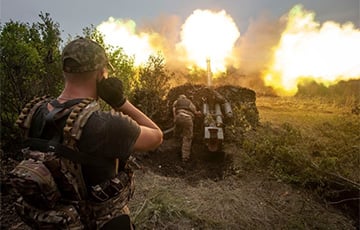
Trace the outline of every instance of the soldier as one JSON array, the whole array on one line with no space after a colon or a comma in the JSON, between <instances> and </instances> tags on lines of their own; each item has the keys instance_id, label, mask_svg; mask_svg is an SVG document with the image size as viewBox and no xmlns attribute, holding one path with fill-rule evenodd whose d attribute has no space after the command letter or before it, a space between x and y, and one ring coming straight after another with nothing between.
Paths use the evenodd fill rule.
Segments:
<instances>
[{"instance_id":1,"label":"soldier","mask_svg":"<svg viewBox=\"0 0 360 230\"><path fill-rule=\"evenodd\" d=\"M81 223L88 229L99 229L103 227L107 229L132 229L132 226L119 226L124 219L129 220L129 210L127 206L128 197L123 197L127 192L122 191L133 184L121 184L124 176L127 183L132 177L132 172L124 171L127 162L132 152L154 150L162 143L163 135L159 127L149 118L127 100L124 95L122 82L117 78L113 77L107 78L109 63L104 50L98 43L86 38L78 38L69 43L64 49L62 55L63 74L65 81L65 87L57 98L38 107L32 117L28 136L34 143L32 149L41 151L39 144L46 143L50 140L60 140L64 139L62 131L66 125L73 125L67 122L71 116L73 108L86 97L95 102L100 97L115 110L117 114L97 110L90 114L85 125L80 127L82 129L81 136L75 147L78 151L70 152L73 157L77 157L81 164L82 174L77 178L83 178L85 185L85 189L78 185L73 186L85 191L86 195L79 200L68 198L71 204L76 204L76 212L80 213ZM25 217L34 226L46 226L50 229L62 228L58 220L53 223L45 209L43 214L29 216L32 212L23 213ZM76 223L71 226L63 227L80 229L84 227ZM34 210L30 205L20 210ZM46 150L55 148L54 146L44 146ZM60 220L64 212L59 212ZM66 224L69 219L62 221ZM34 142L39 139L43 142ZM52 151L57 153L57 148ZM55 215L58 212L51 212Z\"/></svg>"},{"instance_id":2,"label":"soldier","mask_svg":"<svg viewBox=\"0 0 360 230\"><path fill-rule=\"evenodd\" d=\"M182 94L178 98L173 104L173 114L175 126L175 134L181 134L182 139L182 143L181 152L183 162L187 162L190 157L193 134L193 126L194 116L197 115L197 116L201 115L201 112L197 110L195 105L186 96Z\"/></svg>"}]
</instances>

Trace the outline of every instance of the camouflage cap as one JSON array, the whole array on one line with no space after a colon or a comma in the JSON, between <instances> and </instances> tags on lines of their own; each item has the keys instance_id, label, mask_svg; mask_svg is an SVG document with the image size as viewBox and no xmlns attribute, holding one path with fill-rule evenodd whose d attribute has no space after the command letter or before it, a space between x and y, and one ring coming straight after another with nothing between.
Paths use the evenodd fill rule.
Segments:
<instances>
[{"instance_id":1,"label":"camouflage cap","mask_svg":"<svg viewBox=\"0 0 360 230\"><path fill-rule=\"evenodd\" d=\"M74 73L78 73L98 70L104 67L108 64L108 60L104 49L96 42L89 39L80 37L80 38L74 40L67 44L63 50L62 56L62 60L63 68L64 72Z\"/></svg>"}]
</instances>

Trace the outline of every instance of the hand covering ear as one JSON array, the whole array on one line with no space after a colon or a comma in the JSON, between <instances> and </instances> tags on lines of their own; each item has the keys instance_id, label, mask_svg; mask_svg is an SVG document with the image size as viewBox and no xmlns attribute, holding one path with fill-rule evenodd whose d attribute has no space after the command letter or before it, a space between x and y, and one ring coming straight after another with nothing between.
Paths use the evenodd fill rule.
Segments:
<instances>
[{"instance_id":1,"label":"hand covering ear","mask_svg":"<svg viewBox=\"0 0 360 230\"><path fill-rule=\"evenodd\" d=\"M121 80L115 77L111 77L107 78L103 78L97 85L97 90L98 96L102 99L113 108L118 108L120 107L125 103L126 99L124 95L123 88L123 84Z\"/></svg>"}]
</instances>

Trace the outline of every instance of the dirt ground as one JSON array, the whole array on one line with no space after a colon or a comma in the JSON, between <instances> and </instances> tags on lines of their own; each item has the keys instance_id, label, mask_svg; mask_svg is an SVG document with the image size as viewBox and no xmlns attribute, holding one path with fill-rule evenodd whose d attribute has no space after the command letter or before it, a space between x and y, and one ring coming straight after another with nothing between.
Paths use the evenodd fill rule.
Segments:
<instances>
[{"instance_id":1,"label":"dirt ground","mask_svg":"<svg viewBox=\"0 0 360 230\"><path fill-rule=\"evenodd\" d=\"M174 223L166 223L164 229L357 229L353 220L337 209L327 205L311 192L295 188L260 171L247 171L242 168L234 167L234 154L238 154L239 150L236 145L225 144L224 151L215 153L208 152L201 142L195 142L193 148L190 162L184 163L181 160L179 140L172 138L166 140L159 150L153 153L143 155L137 154L137 161L142 167L138 172L136 181L139 186L134 200L131 205L133 210L138 210L149 199L149 186L159 193L160 188L165 189L175 197L185 198L196 207L193 211L198 212L197 218L209 218L220 224L220 227L208 226L196 228L192 225L185 227L173 227ZM141 229L155 229L159 226L157 222L152 228L143 224ZM176 226L186 226L187 221L178 221Z\"/></svg>"}]
</instances>

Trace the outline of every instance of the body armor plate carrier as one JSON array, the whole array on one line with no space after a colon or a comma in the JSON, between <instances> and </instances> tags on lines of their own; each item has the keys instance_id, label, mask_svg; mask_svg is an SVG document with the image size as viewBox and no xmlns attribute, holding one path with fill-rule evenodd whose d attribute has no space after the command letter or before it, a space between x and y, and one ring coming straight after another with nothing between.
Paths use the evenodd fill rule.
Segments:
<instances>
[{"instance_id":1,"label":"body armor plate carrier","mask_svg":"<svg viewBox=\"0 0 360 230\"><path fill-rule=\"evenodd\" d=\"M127 204L133 193L134 187L132 170L127 166L118 173L116 177L100 185L92 186L89 190L84 182L81 168L81 164L109 164L109 162L101 158L92 157L79 151L76 145L81 136L83 128L91 114L99 109L97 102L91 98L78 100L65 106L58 107L59 103L48 96L34 98L22 111L16 123L22 130L24 135L26 148L21 149L25 157L10 173L10 182L20 196L15 205L16 211L25 223L35 229L97 229L107 221L107 217L113 217L117 215L111 208L115 206L121 209ZM51 121L56 117L62 117L67 116L66 122L63 128L63 141L59 144L59 135L49 140L33 138L28 137L33 115L41 105L49 103L54 106L54 110L49 113L46 118Z\"/></svg>"}]
</instances>

